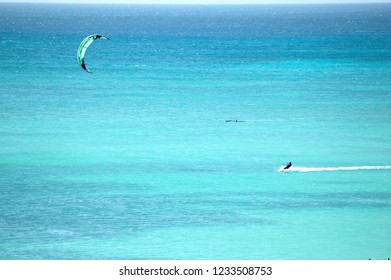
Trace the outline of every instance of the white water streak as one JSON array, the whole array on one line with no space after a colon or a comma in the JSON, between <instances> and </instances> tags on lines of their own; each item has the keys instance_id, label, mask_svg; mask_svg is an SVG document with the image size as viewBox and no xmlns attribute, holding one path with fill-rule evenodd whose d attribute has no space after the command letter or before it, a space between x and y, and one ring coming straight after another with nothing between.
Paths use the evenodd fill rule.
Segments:
<instances>
[{"instance_id":1,"label":"white water streak","mask_svg":"<svg viewBox=\"0 0 391 280\"><path fill-rule=\"evenodd\" d=\"M351 166L349 167L319 167L315 168L311 167L292 167L285 171L286 172L313 172L334 171L346 171L367 170L391 170L391 166ZM278 171L282 172L284 167L281 167Z\"/></svg>"}]
</instances>

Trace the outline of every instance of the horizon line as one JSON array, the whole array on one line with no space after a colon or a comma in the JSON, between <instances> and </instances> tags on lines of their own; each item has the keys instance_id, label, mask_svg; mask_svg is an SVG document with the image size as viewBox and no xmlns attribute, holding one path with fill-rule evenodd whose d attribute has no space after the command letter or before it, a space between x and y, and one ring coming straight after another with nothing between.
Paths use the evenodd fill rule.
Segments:
<instances>
[{"instance_id":1,"label":"horizon line","mask_svg":"<svg viewBox=\"0 0 391 280\"><path fill-rule=\"evenodd\" d=\"M316 2L312 3L308 2L293 2L271 3L272 2L264 3L186 3L182 2L178 3L160 3L156 2L142 3L110 2L75 2L63 2L59 1L47 2L40 1L34 2L33 1L27 2L22 2L0 1L0 4L59 4L92 5L144 5L175 6L193 6L197 5L204 6L245 6L268 5L366 5L387 4L391 4L391 1L387 2L381 2L383 1L375 2L326 2Z\"/></svg>"}]
</instances>

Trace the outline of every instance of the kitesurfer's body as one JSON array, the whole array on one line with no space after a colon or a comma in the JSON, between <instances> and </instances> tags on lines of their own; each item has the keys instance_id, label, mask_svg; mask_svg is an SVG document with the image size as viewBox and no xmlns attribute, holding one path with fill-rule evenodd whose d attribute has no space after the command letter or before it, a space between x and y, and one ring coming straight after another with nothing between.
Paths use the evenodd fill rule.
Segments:
<instances>
[{"instance_id":1,"label":"kitesurfer's body","mask_svg":"<svg viewBox=\"0 0 391 280\"><path fill-rule=\"evenodd\" d=\"M289 161L283 169L283 171L286 170L288 170L292 165L291 161L290 163Z\"/></svg>"}]
</instances>

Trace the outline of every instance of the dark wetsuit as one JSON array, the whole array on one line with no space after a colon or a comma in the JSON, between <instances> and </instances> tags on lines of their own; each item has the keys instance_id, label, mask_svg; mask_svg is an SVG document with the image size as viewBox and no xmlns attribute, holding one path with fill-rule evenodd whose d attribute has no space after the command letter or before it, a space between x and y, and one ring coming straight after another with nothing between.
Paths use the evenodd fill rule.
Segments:
<instances>
[{"instance_id":1,"label":"dark wetsuit","mask_svg":"<svg viewBox=\"0 0 391 280\"><path fill-rule=\"evenodd\" d=\"M285 170L289 169L292 165L291 161L290 163L289 161L285 167L284 166L284 170Z\"/></svg>"}]
</instances>

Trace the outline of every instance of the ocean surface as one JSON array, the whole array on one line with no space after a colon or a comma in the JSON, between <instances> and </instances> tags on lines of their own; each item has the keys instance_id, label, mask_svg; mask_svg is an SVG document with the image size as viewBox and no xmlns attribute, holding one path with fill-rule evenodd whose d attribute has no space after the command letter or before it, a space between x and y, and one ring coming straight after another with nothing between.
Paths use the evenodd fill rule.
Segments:
<instances>
[{"instance_id":1,"label":"ocean surface","mask_svg":"<svg viewBox=\"0 0 391 280\"><path fill-rule=\"evenodd\" d=\"M391 257L391 4L358 5L182 6L27 4L4 4L0 5L0 259L224 259L272 259L281 260L334 259L385 259ZM80 42L89 34L103 34L111 40L96 40L87 51L85 61L92 74L87 73L78 64L76 55ZM294 164L288 172L277 172L289 160Z\"/></svg>"}]
</instances>

